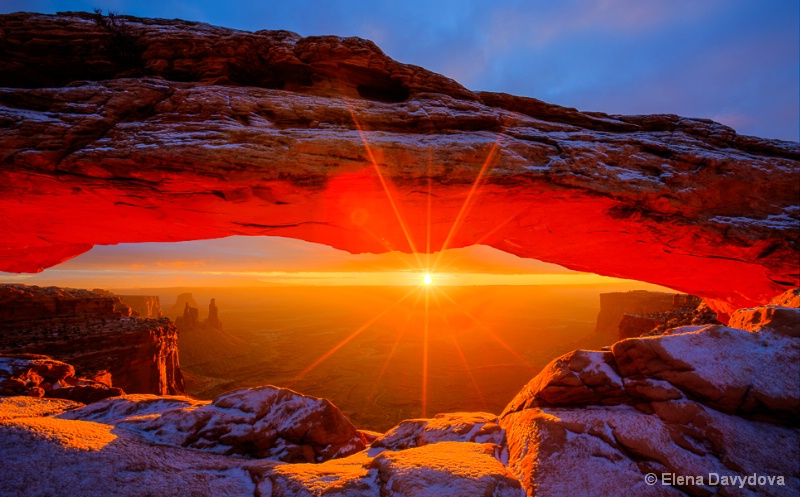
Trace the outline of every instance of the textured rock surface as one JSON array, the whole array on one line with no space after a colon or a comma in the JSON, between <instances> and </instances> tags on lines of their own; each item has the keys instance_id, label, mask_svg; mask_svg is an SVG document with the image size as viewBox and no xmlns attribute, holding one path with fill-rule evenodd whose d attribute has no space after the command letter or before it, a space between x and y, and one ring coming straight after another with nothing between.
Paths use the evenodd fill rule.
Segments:
<instances>
[{"instance_id":1,"label":"textured rock surface","mask_svg":"<svg viewBox=\"0 0 800 497\"><path fill-rule=\"evenodd\" d=\"M371 443L371 448L384 448L392 450L401 450L446 441L485 443L490 443L500 446L504 444L504 431L499 425L499 418L493 414L472 412L473 413L452 413L440 414L431 419L414 419L404 421Z\"/></svg>"},{"instance_id":2,"label":"textured rock surface","mask_svg":"<svg viewBox=\"0 0 800 497\"><path fill-rule=\"evenodd\" d=\"M674 328L691 325L721 324L716 315L700 298L688 295L675 294L671 309L664 311L641 314L624 314L619 324L618 335L618 340L643 336L657 335Z\"/></svg>"},{"instance_id":3,"label":"textured rock surface","mask_svg":"<svg viewBox=\"0 0 800 497\"><path fill-rule=\"evenodd\" d=\"M131 308L131 316L147 319L158 319L162 317L162 311L159 296L125 295L118 295L117 297L126 305Z\"/></svg>"},{"instance_id":4,"label":"textured rock surface","mask_svg":"<svg viewBox=\"0 0 800 497\"><path fill-rule=\"evenodd\" d=\"M59 406L46 399L23 403L16 398L0 399L0 411L13 413L13 417L0 418L0 494L12 496L65 496L78 494L87 497L169 495L207 495L234 497L254 495L255 487L250 474L238 460L181 448L155 445L128 431L108 424L63 419L41 414L55 412L69 406Z\"/></svg>"},{"instance_id":5,"label":"textured rock surface","mask_svg":"<svg viewBox=\"0 0 800 497\"><path fill-rule=\"evenodd\" d=\"M770 326L769 321L749 331L722 326L698 326L673 329L661 336L627 339L614 344L610 352L576 351L554 361L529 383L506 408L499 422L506 432L509 468L518 476L529 495L619 495L621 488L635 495L795 495L800 488L800 430L796 422L800 407L800 324L795 324L794 333ZM720 485L709 482L710 475L744 478L754 475L782 477L783 485L759 485L755 483ZM703 482L675 483L673 475L703 476ZM656 486L645 483L646 473L659 474ZM773 306L744 310L764 314L767 309L795 310Z\"/></svg>"},{"instance_id":6,"label":"textured rock surface","mask_svg":"<svg viewBox=\"0 0 800 497\"><path fill-rule=\"evenodd\" d=\"M293 462L319 462L356 453L365 447L364 438L339 410L328 401L298 394L290 390L269 386L230 392L215 399L213 403L180 398L164 401L158 398L113 399L63 415L69 419L78 419L113 423L139 433L157 443L193 448L226 455L239 455Z\"/></svg>"},{"instance_id":7,"label":"textured rock surface","mask_svg":"<svg viewBox=\"0 0 800 497\"><path fill-rule=\"evenodd\" d=\"M740 309L732 314L730 326L751 331L766 327L779 333L796 337L800 336L800 290L792 289L774 298L769 305L756 308Z\"/></svg>"},{"instance_id":8,"label":"textured rock surface","mask_svg":"<svg viewBox=\"0 0 800 497\"><path fill-rule=\"evenodd\" d=\"M800 484L797 462L798 458L798 429L747 420L710 409L691 401L653 402L654 414L645 413L629 406L600 407L579 409L535 408L514 413L502 419L509 441L509 468L519 477L529 496L548 495L613 496L620 495L662 496L751 495L790 496L797 494ZM755 473L763 475L782 475L784 484L769 486L746 485L742 490L737 486L708 486L709 474L745 477ZM647 473L703 476L705 485L661 485L662 476L656 485L650 486L644 481Z\"/></svg>"},{"instance_id":9,"label":"textured rock surface","mask_svg":"<svg viewBox=\"0 0 800 497\"><path fill-rule=\"evenodd\" d=\"M738 136L730 128L708 121L670 116L613 116L582 112L509 95L470 92L448 78L390 60L370 41L332 37L301 37L289 32L243 32L184 22L127 18L121 27L91 16L10 14L0 18L0 85L13 88L0 89L0 161L0 207L3 211L0 270L36 271L88 250L94 244L212 238L235 234L288 236L319 242L354 252L421 251L426 246L428 205L431 201L431 250L481 243L515 254L602 274L645 280L715 300L715 308L723 312L764 303L798 281L798 164L800 144ZM459 215L474 183L477 187L468 207Z\"/></svg>"},{"instance_id":10,"label":"textured rock surface","mask_svg":"<svg viewBox=\"0 0 800 497\"><path fill-rule=\"evenodd\" d=\"M125 394L121 389L87 378L76 377L74 368L70 365L44 355L26 354L18 355L0 355L0 396L15 396L24 395L32 397L42 397L64 399L84 403L95 402L106 398Z\"/></svg>"},{"instance_id":11,"label":"textured rock surface","mask_svg":"<svg viewBox=\"0 0 800 497\"><path fill-rule=\"evenodd\" d=\"M44 354L68 363L76 368L78 376L91 377L100 382L110 383L130 393L180 394L185 391L178 358L178 335L175 326L167 319L154 320L125 317L114 308L119 298L83 290L14 285L0 285L0 352Z\"/></svg>"}]
</instances>

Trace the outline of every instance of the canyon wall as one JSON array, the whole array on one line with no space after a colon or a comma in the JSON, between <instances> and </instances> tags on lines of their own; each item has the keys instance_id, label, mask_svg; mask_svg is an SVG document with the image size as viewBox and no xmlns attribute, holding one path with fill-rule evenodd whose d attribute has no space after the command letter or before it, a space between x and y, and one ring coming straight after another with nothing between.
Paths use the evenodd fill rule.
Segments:
<instances>
[{"instance_id":1,"label":"canyon wall","mask_svg":"<svg viewBox=\"0 0 800 497\"><path fill-rule=\"evenodd\" d=\"M130 393L179 394L185 392L178 356L178 331L168 319L144 319L129 317L130 311L121 312L117 309L121 302L118 297L80 290L5 284L0 286L0 353L14 353L43 354L68 363L75 367L77 376L93 376L103 372L110 373L112 385Z\"/></svg>"},{"instance_id":2,"label":"canyon wall","mask_svg":"<svg viewBox=\"0 0 800 497\"><path fill-rule=\"evenodd\" d=\"M117 296L121 301L121 302L130 307L132 316L147 319L157 319L163 316L159 296L121 295Z\"/></svg>"},{"instance_id":3,"label":"canyon wall","mask_svg":"<svg viewBox=\"0 0 800 497\"><path fill-rule=\"evenodd\" d=\"M683 294L675 294L637 290L626 292L615 292L600 294L601 309L598 314L595 332L604 338L607 343L646 335L651 333L655 334L675 327L694 324L720 324L716 313L707 306L699 297Z\"/></svg>"},{"instance_id":4,"label":"canyon wall","mask_svg":"<svg viewBox=\"0 0 800 497\"><path fill-rule=\"evenodd\" d=\"M639 315L672 310L675 294L640 290L625 292L614 292L600 294L600 310L597 317L595 332L609 337L609 343L617 340L620 324L625 314L635 314Z\"/></svg>"},{"instance_id":5,"label":"canyon wall","mask_svg":"<svg viewBox=\"0 0 800 497\"><path fill-rule=\"evenodd\" d=\"M17 13L0 16L0 159L1 240L0 271L29 272L52 266L102 243L190 240L238 235L276 235L318 242L355 253L396 251L417 252L478 244L584 271L651 282L706 298L723 320L736 308L761 304L799 282L798 248L800 144L742 136L720 123L671 115L626 116L584 112L512 95L470 91L446 77L392 60L368 40L327 36L304 38L286 31L244 32L177 20L160 20L73 13L46 15Z\"/></svg>"}]
</instances>

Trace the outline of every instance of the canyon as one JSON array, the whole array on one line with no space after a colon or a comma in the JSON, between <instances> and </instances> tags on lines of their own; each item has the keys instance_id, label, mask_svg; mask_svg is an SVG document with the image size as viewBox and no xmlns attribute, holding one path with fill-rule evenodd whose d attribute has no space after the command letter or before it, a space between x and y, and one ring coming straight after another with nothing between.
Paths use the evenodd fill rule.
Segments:
<instances>
[{"instance_id":1,"label":"canyon","mask_svg":"<svg viewBox=\"0 0 800 497\"><path fill-rule=\"evenodd\" d=\"M287 31L243 32L192 22L80 13L49 14L0 14L0 223L0 272L38 272L103 244L153 241L170 242L240 235L275 235L318 242L355 253L398 251L416 253L480 244L573 269L655 283L704 299L702 305L676 319L713 315L722 323L669 327L669 317L652 336L630 337L598 350L577 350L558 357L531 378L501 412L451 412L405 420L383 433L360 429L331 402L277 385L237 389L203 401L186 396L178 358L178 331L151 299L124 300L102 292L6 284L0 287L0 490L13 495L93 495L414 496L654 495L795 496L800 492L800 391L799 144L740 135L716 122L670 115L628 116L584 112L513 95L471 91L443 76L390 59L372 41L331 36L303 37ZM222 330L218 315L201 322L184 295L180 326ZM625 310L611 297L608 304L645 319L626 334L640 334L668 304Z\"/></svg>"},{"instance_id":2,"label":"canyon","mask_svg":"<svg viewBox=\"0 0 800 497\"><path fill-rule=\"evenodd\" d=\"M551 262L573 269L651 282L704 298L723 320L736 308L758 305L800 283L797 265L800 184L795 179L800 153L799 144L737 135L732 129L711 121L667 115L625 116L583 112L512 95L469 91L446 77L392 60L367 40L329 36L303 38L285 31L242 32L196 23L119 16L112 26L104 16L78 13L47 15L18 13L0 16L3 37L0 46L0 161L0 204L6 236L0 244L0 271L36 272L87 251L95 244L216 238L231 235L276 235L318 242L353 252L417 251L482 243L519 256Z\"/></svg>"},{"instance_id":3,"label":"canyon","mask_svg":"<svg viewBox=\"0 0 800 497\"><path fill-rule=\"evenodd\" d=\"M185 393L178 355L178 333L173 323L166 319L150 319L131 317L131 309L125 305L120 297L86 290L4 284L0 288L0 354L42 354L70 364L78 376L91 378L99 376L107 378L108 385L122 389L127 393L144 393L169 395Z\"/></svg>"},{"instance_id":4,"label":"canyon","mask_svg":"<svg viewBox=\"0 0 800 497\"><path fill-rule=\"evenodd\" d=\"M207 402L180 396L134 395L115 396L89 403L27 396L0 397L0 481L4 490L27 496L34 480L37 492L66 495L80 480L84 496L107 495L109 488L121 495L146 495L154 492L268 496L452 496L617 495L621 489L643 496L767 495L790 496L800 491L800 474L797 470L800 402L800 306L800 291L793 290L762 307L735 311L728 326L706 325L672 328L661 335L621 340L606 350L576 350L552 361L515 396L501 413L443 413L434 417L406 420L384 433L359 430L330 402L273 386L235 390ZM53 466L45 472L31 462L44 460ZM693 477L675 484L676 475Z\"/></svg>"}]
</instances>

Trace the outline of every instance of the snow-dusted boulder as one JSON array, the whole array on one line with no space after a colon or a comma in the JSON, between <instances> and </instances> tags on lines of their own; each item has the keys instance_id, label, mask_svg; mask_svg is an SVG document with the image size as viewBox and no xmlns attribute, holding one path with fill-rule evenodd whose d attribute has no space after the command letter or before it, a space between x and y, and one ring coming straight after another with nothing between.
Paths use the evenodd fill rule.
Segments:
<instances>
[{"instance_id":1,"label":"snow-dusted boulder","mask_svg":"<svg viewBox=\"0 0 800 497\"><path fill-rule=\"evenodd\" d=\"M194 448L225 455L239 455L293 462L318 462L355 453L365 448L364 438L339 409L327 400L302 395L287 389L270 386L264 386L224 393L212 402L192 400L180 397L131 396L106 401L68 414L68 418L109 422L136 432L157 443Z\"/></svg>"},{"instance_id":2,"label":"snow-dusted boulder","mask_svg":"<svg viewBox=\"0 0 800 497\"><path fill-rule=\"evenodd\" d=\"M664 336L623 340L613 345L612 350L617 367L624 377L647 377L666 381L692 397L709 406L726 412L744 414L759 414L782 417L800 415L800 339L765 329L756 333L723 326L710 326L694 331L688 331L678 328Z\"/></svg>"},{"instance_id":3,"label":"snow-dusted boulder","mask_svg":"<svg viewBox=\"0 0 800 497\"><path fill-rule=\"evenodd\" d=\"M499 418L494 414L478 412L462 412L460 413L444 413L428 419L413 419L403 421L371 444L371 448L385 448L391 450L401 450L446 441L486 443L500 445L504 444L504 431L499 425Z\"/></svg>"},{"instance_id":4,"label":"snow-dusted boulder","mask_svg":"<svg viewBox=\"0 0 800 497\"><path fill-rule=\"evenodd\" d=\"M508 437L509 466L531 496L558 496L605 497L623 495L650 496L706 496L710 495L743 496L796 496L800 485L797 463L800 457L797 441L799 434L795 428L748 420L711 409L693 401L680 400L652 403L652 412L644 412L628 405L573 408L533 408L510 414L501 420ZM754 474L775 477L773 485L739 485L713 486L714 475L744 478ZM670 484L674 476L700 476L704 480L686 485ZM657 482L648 481L648 474L656 475Z\"/></svg>"},{"instance_id":5,"label":"snow-dusted boulder","mask_svg":"<svg viewBox=\"0 0 800 497\"><path fill-rule=\"evenodd\" d=\"M509 467L521 481L529 495L561 495L606 496L625 494L649 496L690 495L797 495L800 490L800 432L796 420L800 410L800 340L798 334L777 330L765 321L752 331L722 326L690 326L669 330L663 335L622 340L611 347L611 352L575 351L553 361L519 393L506 408L499 422L506 432ZM694 480L679 482L675 478L693 476ZM747 310L763 313L772 306Z\"/></svg>"}]
</instances>

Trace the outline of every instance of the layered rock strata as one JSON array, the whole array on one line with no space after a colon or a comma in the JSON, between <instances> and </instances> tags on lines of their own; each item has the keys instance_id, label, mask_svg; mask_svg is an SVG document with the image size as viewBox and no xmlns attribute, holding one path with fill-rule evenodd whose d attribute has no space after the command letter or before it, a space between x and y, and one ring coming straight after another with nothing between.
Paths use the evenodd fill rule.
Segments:
<instances>
[{"instance_id":1,"label":"layered rock strata","mask_svg":"<svg viewBox=\"0 0 800 497\"><path fill-rule=\"evenodd\" d=\"M185 391L178 356L178 331L168 319L143 319L128 317L129 309L124 315L115 308L121 303L117 297L97 294L86 290L64 289L53 287L48 288L20 285L0 285L0 352L43 354L68 363L75 367L78 376L93 376L101 372L110 374L112 385L130 393L178 394Z\"/></svg>"},{"instance_id":2,"label":"layered rock strata","mask_svg":"<svg viewBox=\"0 0 800 497\"><path fill-rule=\"evenodd\" d=\"M424 251L429 237L431 250L482 243L517 255L556 263L574 269L653 282L708 299L723 321L736 308L759 305L797 283L800 144L742 136L718 123L669 115L623 116L576 111L528 98L467 90L448 78L390 59L368 40L328 36L303 38L287 31L242 32L196 23L72 13L53 16L23 13L0 16L0 123L0 209L4 210L0 270L34 272L86 251L96 244L212 238L234 235L279 235L319 242L353 252Z\"/></svg>"}]
</instances>

